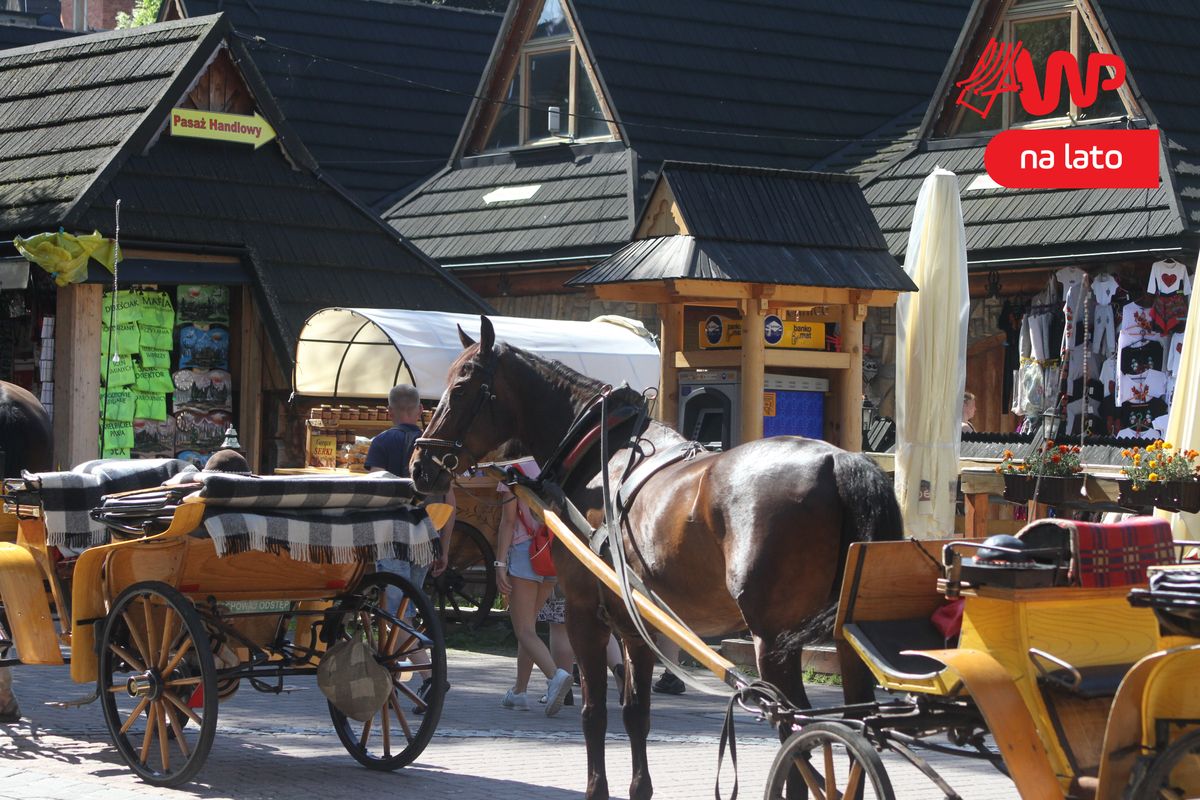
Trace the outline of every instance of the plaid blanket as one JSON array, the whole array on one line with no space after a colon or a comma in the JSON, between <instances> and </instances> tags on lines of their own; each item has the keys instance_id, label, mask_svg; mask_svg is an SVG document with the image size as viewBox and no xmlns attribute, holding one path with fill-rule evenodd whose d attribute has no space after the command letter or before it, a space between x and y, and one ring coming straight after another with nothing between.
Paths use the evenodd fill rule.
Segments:
<instances>
[{"instance_id":1,"label":"plaid blanket","mask_svg":"<svg viewBox=\"0 0 1200 800\"><path fill-rule=\"evenodd\" d=\"M92 509L100 506L105 495L158 486L166 479L181 472L196 469L192 465L178 459L102 460L85 462L69 472L51 472L26 475L26 479L38 493L47 532L48 545L78 548L103 544L107 539L107 531L102 523L92 519L89 513Z\"/></svg>"},{"instance_id":2,"label":"plaid blanket","mask_svg":"<svg viewBox=\"0 0 1200 800\"><path fill-rule=\"evenodd\" d=\"M357 512L334 518L308 514L255 514L230 511L210 514L204 518L204 527L214 543L219 557L252 550L267 552L288 552L294 560L321 563L349 563L357 561L377 561L383 558L400 558L421 566L430 565L440 550L440 541L426 512L420 508L406 506L383 511Z\"/></svg>"},{"instance_id":3,"label":"plaid blanket","mask_svg":"<svg viewBox=\"0 0 1200 800\"><path fill-rule=\"evenodd\" d=\"M385 473L376 473L381 477L312 477L306 476L284 477L253 477L214 473L200 473L198 477L204 485L199 494L209 507L269 509L382 509L406 505L413 501L415 488L412 480L396 478Z\"/></svg>"},{"instance_id":4,"label":"plaid blanket","mask_svg":"<svg viewBox=\"0 0 1200 800\"><path fill-rule=\"evenodd\" d=\"M1052 523L1070 532L1074 554L1071 577L1082 587L1113 587L1138 585L1147 583L1147 567L1175 563L1175 555L1170 524L1166 521L1151 517L1133 517L1118 523L1091 523L1057 519L1038 520L1037 524Z\"/></svg>"}]
</instances>

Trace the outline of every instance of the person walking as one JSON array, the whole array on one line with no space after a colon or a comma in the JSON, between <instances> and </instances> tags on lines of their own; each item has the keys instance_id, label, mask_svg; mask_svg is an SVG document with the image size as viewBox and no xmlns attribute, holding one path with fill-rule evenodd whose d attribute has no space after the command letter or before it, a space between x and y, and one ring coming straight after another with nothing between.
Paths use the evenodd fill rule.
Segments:
<instances>
[{"instance_id":1,"label":"person walking","mask_svg":"<svg viewBox=\"0 0 1200 800\"><path fill-rule=\"evenodd\" d=\"M388 408L393 427L379 434L372 440L365 462L366 470L373 472L384 471L401 478L410 478L410 463L415 442L422 433L420 396L415 386L405 384L395 386L389 391ZM436 577L441 575L447 568L455 515L453 511L440 531L440 550L431 563L420 563L398 558L379 559L376 570L390 572L408 580L414 587L421 589L430 571ZM388 609L396 610L403 597L397 588L389 587L385 595ZM418 673L425 679L416 692L423 701L432 687L432 677L427 673ZM452 486L443 497L426 497L426 502L445 502L453 508L456 503ZM406 613L409 617L414 613L411 605ZM416 713L423 712L418 706Z\"/></svg>"},{"instance_id":2,"label":"person walking","mask_svg":"<svg viewBox=\"0 0 1200 800\"><path fill-rule=\"evenodd\" d=\"M501 558L495 562L498 589L508 598L510 618L518 643L518 669L514 686L507 691L501 702L502 707L517 710L529 710L527 693L530 669L523 673L519 665L525 657L540 669L547 679L545 715L554 716L559 712L572 685L572 674L557 665L553 656L536 631L537 613L546 603L555 585L555 580L535 573L530 559L529 544L538 525L531 511L511 493L511 489L502 482L496 485L498 492L505 495L497 537L497 552ZM513 465L527 477L536 478L541 470L531 459Z\"/></svg>"}]
</instances>

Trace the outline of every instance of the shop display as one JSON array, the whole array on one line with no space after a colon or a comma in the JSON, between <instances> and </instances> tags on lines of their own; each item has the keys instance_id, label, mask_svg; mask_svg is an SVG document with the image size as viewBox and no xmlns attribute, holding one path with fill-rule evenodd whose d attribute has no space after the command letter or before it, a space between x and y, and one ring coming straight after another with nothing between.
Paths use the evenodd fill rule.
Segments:
<instances>
[{"instance_id":1,"label":"shop display","mask_svg":"<svg viewBox=\"0 0 1200 800\"><path fill-rule=\"evenodd\" d=\"M231 377L228 371L217 369L211 370L180 370L174 373L172 377L174 388L173 410L177 412L185 408L197 410L232 410L231 385Z\"/></svg>"},{"instance_id":2,"label":"shop display","mask_svg":"<svg viewBox=\"0 0 1200 800\"><path fill-rule=\"evenodd\" d=\"M131 453L133 457L144 458L169 458L175 456L175 422L173 418L166 416L164 411L164 418L160 420L144 419L137 419L132 424L134 442Z\"/></svg>"},{"instance_id":3,"label":"shop display","mask_svg":"<svg viewBox=\"0 0 1200 800\"><path fill-rule=\"evenodd\" d=\"M1044 291L1034 297L1020 322L1018 367L1014 372L1013 412L1025 418L1020 431L1031 432L1040 423L1043 412L1054 403L1065 413L1060 429L1050 434L1055 438L1085 434L1160 439L1165 433L1182 346L1192 276L1184 265L1169 258L1153 264L1143 292L1144 277L1131 280L1110 273L1088 273L1076 267L1061 268L1052 275ZM1000 330L1014 330L1018 304L1010 299L1001 315Z\"/></svg>"},{"instance_id":4,"label":"shop display","mask_svg":"<svg viewBox=\"0 0 1200 800\"><path fill-rule=\"evenodd\" d=\"M224 411L201 412L187 409L175 413L176 431L176 451L191 450L207 455L220 447L226 428L233 422L231 413Z\"/></svg>"},{"instance_id":5,"label":"shop display","mask_svg":"<svg viewBox=\"0 0 1200 800\"><path fill-rule=\"evenodd\" d=\"M179 333L179 365L180 369L199 368L209 369L213 368L228 369L229 348L230 344L228 330L225 326L196 322L181 327Z\"/></svg>"},{"instance_id":6,"label":"shop display","mask_svg":"<svg viewBox=\"0 0 1200 800\"><path fill-rule=\"evenodd\" d=\"M229 288L222 285L180 285L177 294L177 321L181 323L190 322L229 323Z\"/></svg>"}]
</instances>

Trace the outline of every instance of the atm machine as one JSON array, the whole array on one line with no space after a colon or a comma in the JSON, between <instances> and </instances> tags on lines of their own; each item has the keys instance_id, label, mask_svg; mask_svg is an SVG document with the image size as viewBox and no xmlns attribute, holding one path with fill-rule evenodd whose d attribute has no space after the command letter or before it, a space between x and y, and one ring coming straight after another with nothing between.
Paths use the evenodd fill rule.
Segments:
<instances>
[{"instance_id":1,"label":"atm machine","mask_svg":"<svg viewBox=\"0 0 1200 800\"><path fill-rule=\"evenodd\" d=\"M680 433L693 440L727 449L741 443L740 426L740 375L737 369L709 369L705 370L680 370L678 374L679 398L678 420ZM820 378L767 374L764 378L764 436L785 435L799 435L811 438L823 438L825 397L828 391L828 380Z\"/></svg>"}]
</instances>

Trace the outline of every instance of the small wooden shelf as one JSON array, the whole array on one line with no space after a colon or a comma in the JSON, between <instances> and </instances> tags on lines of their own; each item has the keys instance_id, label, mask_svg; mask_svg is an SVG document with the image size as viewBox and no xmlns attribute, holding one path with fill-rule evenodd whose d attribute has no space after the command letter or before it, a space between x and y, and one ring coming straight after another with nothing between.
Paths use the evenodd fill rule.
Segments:
<instances>
[{"instance_id":1,"label":"small wooden shelf","mask_svg":"<svg viewBox=\"0 0 1200 800\"><path fill-rule=\"evenodd\" d=\"M335 423L325 423L320 420L309 419L305 421L309 428L314 428L330 430L351 430L368 431L372 430L380 432L393 426L390 420L341 420Z\"/></svg>"},{"instance_id":2,"label":"small wooden shelf","mask_svg":"<svg viewBox=\"0 0 1200 800\"><path fill-rule=\"evenodd\" d=\"M851 365L851 357L849 353L812 350L782 350L768 349L765 354L765 363L766 367L813 369L849 369ZM740 351L735 349L676 352L675 366L680 369L711 368L740 368Z\"/></svg>"}]
</instances>

